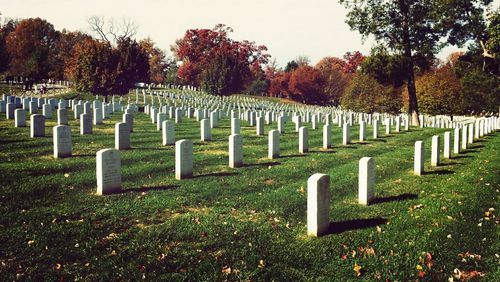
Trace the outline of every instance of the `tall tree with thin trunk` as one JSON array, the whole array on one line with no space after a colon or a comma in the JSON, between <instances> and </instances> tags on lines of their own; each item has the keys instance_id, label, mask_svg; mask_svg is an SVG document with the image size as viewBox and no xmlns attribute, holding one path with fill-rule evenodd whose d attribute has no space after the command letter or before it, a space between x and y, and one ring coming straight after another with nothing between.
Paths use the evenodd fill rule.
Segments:
<instances>
[{"instance_id":1,"label":"tall tree with thin trunk","mask_svg":"<svg viewBox=\"0 0 500 282\"><path fill-rule=\"evenodd\" d=\"M409 114L413 125L419 125L417 95L415 85L415 58L426 58L430 61L440 49L449 44L461 46L471 39L481 40L485 35L484 10L493 0L339 0L349 11L347 15L347 22L352 30L357 30L365 37L372 35L377 41L386 43L389 48L403 57L404 69L408 88Z\"/></svg>"}]
</instances>

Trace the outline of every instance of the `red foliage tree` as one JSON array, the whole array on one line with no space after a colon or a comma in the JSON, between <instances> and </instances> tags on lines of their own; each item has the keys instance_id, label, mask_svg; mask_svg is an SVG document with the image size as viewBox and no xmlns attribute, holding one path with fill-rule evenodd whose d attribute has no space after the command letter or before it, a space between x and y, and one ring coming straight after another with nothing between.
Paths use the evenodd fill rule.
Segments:
<instances>
[{"instance_id":1,"label":"red foliage tree","mask_svg":"<svg viewBox=\"0 0 500 282\"><path fill-rule=\"evenodd\" d=\"M14 31L10 32L7 37L6 42L7 49L10 61L10 72L15 75L20 75L29 77L38 80L43 78L47 78L50 70L49 58L55 49L58 34L54 29L53 25L42 19L38 18L30 18L20 21L17 25Z\"/></svg>"},{"instance_id":2,"label":"red foliage tree","mask_svg":"<svg viewBox=\"0 0 500 282\"><path fill-rule=\"evenodd\" d=\"M291 75L291 73L289 72L276 72L271 80L270 78L270 84L268 90L268 95L272 97L279 97L283 98L289 96L289 83Z\"/></svg>"},{"instance_id":3,"label":"red foliage tree","mask_svg":"<svg viewBox=\"0 0 500 282\"><path fill-rule=\"evenodd\" d=\"M313 104L319 104L323 103L327 101L327 96L323 93L324 80L320 72L312 67L311 66L303 65L294 70L291 75L289 83L289 88L291 99L298 100L304 103Z\"/></svg>"},{"instance_id":4,"label":"red foliage tree","mask_svg":"<svg viewBox=\"0 0 500 282\"><path fill-rule=\"evenodd\" d=\"M348 52L344 55L344 59L346 63L344 67L344 72L347 73L355 73L358 68L363 61L364 61L366 57L360 52L356 51L352 53Z\"/></svg>"},{"instance_id":5,"label":"red foliage tree","mask_svg":"<svg viewBox=\"0 0 500 282\"><path fill-rule=\"evenodd\" d=\"M353 75L349 73L345 73L344 70L347 64L344 60L334 57L325 57L318 62L315 67L321 74L323 78L324 82L324 87L323 92L328 96L328 100L335 105L339 105L342 97L347 86Z\"/></svg>"},{"instance_id":6,"label":"red foliage tree","mask_svg":"<svg viewBox=\"0 0 500 282\"><path fill-rule=\"evenodd\" d=\"M211 29L192 29L187 31L182 39L178 40L176 44L172 49L177 58L183 62L178 71L178 76L183 82L197 86L201 85L204 72L214 65L215 58L226 58L234 64L233 69L237 69L239 73L233 73L234 78L229 79L232 81L240 81L239 85L235 86L238 89L231 89L234 91L240 90L244 88L256 78L252 74L261 74L261 66L267 63L270 56L266 53L267 49L264 45L257 45L253 42L247 41L234 41L227 36L233 29L220 24Z\"/></svg>"}]
</instances>

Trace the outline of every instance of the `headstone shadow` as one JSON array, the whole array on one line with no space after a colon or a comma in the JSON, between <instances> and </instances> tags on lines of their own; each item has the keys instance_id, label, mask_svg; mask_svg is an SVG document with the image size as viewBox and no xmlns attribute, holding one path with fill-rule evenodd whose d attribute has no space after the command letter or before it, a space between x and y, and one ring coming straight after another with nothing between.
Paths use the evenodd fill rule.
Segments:
<instances>
[{"instance_id":1,"label":"headstone shadow","mask_svg":"<svg viewBox=\"0 0 500 282\"><path fill-rule=\"evenodd\" d=\"M461 155L457 156L453 156L452 159L461 159L468 158L472 158L472 156L464 155Z\"/></svg>"},{"instance_id":2,"label":"headstone shadow","mask_svg":"<svg viewBox=\"0 0 500 282\"><path fill-rule=\"evenodd\" d=\"M377 226L385 224L387 221L387 219L378 217L379 218L360 219L356 219L347 221L337 222L331 222L327 230L324 235L337 234L349 231L368 228Z\"/></svg>"},{"instance_id":3,"label":"headstone shadow","mask_svg":"<svg viewBox=\"0 0 500 282\"><path fill-rule=\"evenodd\" d=\"M353 149L357 149L357 147L352 145L342 145L344 146L339 146L339 148Z\"/></svg>"},{"instance_id":4,"label":"headstone shadow","mask_svg":"<svg viewBox=\"0 0 500 282\"><path fill-rule=\"evenodd\" d=\"M261 167L269 166L273 166L282 164L279 162L266 162L264 163L259 163L247 164L243 164L243 167L258 167L263 166Z\"/></svg>"},{"instance_id":5,"label":"headstone shadow","mask_svg":"<svg viewBox=\"0 0 500 282\"><path fill-rule=\"evenodd\" d=\"M231 176L240 174L237 172L219 172L217 173L213 173L201 174L195 175L191 178L198 178L209 177L216 176L218 177Z\"/></svg>"},{"instance_id":6,"label":"headstone shadow","mask_svg":"<svg viewBox=\"0 0 500 282\"><path fill-rule=\"evenodd\" d=\"M290 155L280 155L279 158L287 158L302 157L306 157L306 154L292 154Z\"/></svg>"},{"instance_id":7,"label":"headstone shadow","mask_svg":"<svg viewBox=\"0 0 500 282\"><path fill-rule=\"evenodd\" d=\"M370 203L371 204L377 204L389 202L400 201L416 199L418 198L418 195L416 194L404 193L406 194L403 194L395 196L381 197L377 197L373 199Z\"/></svg>"},{"instance_id":8,"label":"headstone shadow","mask_svg":"<svg viewBox=\"0 0 500 282\"><path fill-rule=\"evenodd\" d=\"M445 169L443 170L427 171L426 171L422 174L426 175L430 175L434 174L441 175L447 175L452 174L455 172L451 170L447 170Z\"/></svg>"},{"instance_id":9,"label":"headstone shadow","mask_svg":"<svg viewBox=\"0 0 500 282\"><path fill-rule=\"evenodd\" d=\"M387 140L382 139L378 138L376 139L370 139L370 141L376 142L380 142L387 143Z\"/></svg>"},{"instance_id":10,"label":"headstone shadow","mask_svg":"<svg viewBox=\"0 0 500 282\"><path fill-rule=\"evenodd\" d=\"M126 189L115 193L116 194L135 193L139 193L152 191L156 191L173 190L177 189L181 186L177 185L167 185L163 186L159 186L143 187Z\"/></svg>"}]
</instances>

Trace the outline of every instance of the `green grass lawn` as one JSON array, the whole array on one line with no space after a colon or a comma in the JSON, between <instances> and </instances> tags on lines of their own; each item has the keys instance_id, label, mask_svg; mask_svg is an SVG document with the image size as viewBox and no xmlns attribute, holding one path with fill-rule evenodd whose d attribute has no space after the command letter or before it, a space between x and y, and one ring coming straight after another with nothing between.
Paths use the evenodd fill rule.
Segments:
<instances>
[{"instance_id":1,"label":"green grass lawn","mask_svg":"<svg viewBox=\"0 0 500 282\"><path fill-rule=\"evenodd\" d=\"M46 123L46 138L30 139L29 128L13 128L13 121L0 114L0 281L23 280L137 280L142 279L172 281L183 280L200 281L229 280L322 281L381 280L385 281L446 280L454 275L491 281L500 279L499 258L500 251L498 221L500 178L500 132L495 133L474 143L469 150L435 168L430 167L430 143L432 135L441 134L446 130L413 128L409 131L385 136L380 128L381 139L341 146L342 131L336 124L333 128L333 149L322 151L322 130L309 130L310 154L298 154L298 136L291 121L286 123L286 133L281 136L281 159L267 160L267 132L277 124L265 125L265 136L255 136L255 129L242 120L245 167L236 169L228 168L228 141L230 122L226 118L212 132L213 142L200 142L199 123L192 119L184 119L182 124L176 124L176 139L194 140L194 178L177 182L174 173L174 146L161 146L161 134L144 113L136 114L131 150L122 151L123 193L107 196L96 196L95 155L99 149L114 147L114 124L121 120L121 113L114 114L102 125L94 126L94 135L79 136L79 122L72 119L73 113L69 111L73 142L73 157L55 160L52 155L52 127L57 124L55 117ZM330 216L334 227L329 235L318 238L306 237L306 179L317 172L330 175L332 198ZM376 164L376 203L365 207L357 204L358 160L366 156L374 157ZM426 153L426 174L420 177L413 175L413 148L415 140L424 140ZM356 127L351 129L352 140L357 140L358 132ZM368 137L372 137L372 128L368 127Z\"/></svg>"}]
</instances>

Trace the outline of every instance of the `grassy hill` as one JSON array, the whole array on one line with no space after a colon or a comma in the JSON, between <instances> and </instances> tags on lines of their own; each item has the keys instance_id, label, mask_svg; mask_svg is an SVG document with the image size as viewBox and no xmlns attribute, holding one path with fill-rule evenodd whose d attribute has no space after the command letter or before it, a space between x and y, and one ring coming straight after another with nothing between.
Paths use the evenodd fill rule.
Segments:
<instances>
[{"instance_id":1,"label":"grassy hill","mask_svg":"<svg viewBox=\"0 0 500 282\"><path fill-rule=\"evenodd\" d=\"M13 128L13 121L0 114L0 280L120 280L211 281L215 280L276 281L424 280L431 281L471 277L492 281L500 279L499 262L498 218L500 181L500 132L477 140L470 149L437 167L430 167L430 140L434 134L443 134L446 130L413 128L408 132L381 135L381 139L341 146L342 130L335 125L333 129L333 149L321 150L322 131L309 129L310 153L298 154L298 136L290 120L286 125L286 132L281 137L281 159L267 160L267 132L277 124L265 125L266 136L255 136L255 129L242 120L245 167L236 169L228 168L228 139L231 124L225 118L212 133L213 142L201 142L198 123L192 118L175 125L176 139L194 140L194 178L180 181L174 179L174 146L161 146L161 134L145 113L135 113L135 124L131 139L132 150L122 151L123 193L107 196L96 196L95 155L99 149L114 147L114 123L121 121L121 113L116 113L102 125L94 126L94 135L79 136L79 122L70 118L73 142L73 157L55 160L52 156L52 127L56 125L55 117L47 121L45 138L30 139L29 128ZM308 177L318 172L330 175L332 200L330 217L333 222L331 234L318 238L306 237L306 184ZM358 160L367 155L376 160L376 203L369 206L357 205ZM426 174L420 177L413 175L413 145L416 140L425 140ZM357 140L358 132L355 126L351 131L352 140ZM367 137L373 131L369 125Z\"/></svg>"}]
</instances>

